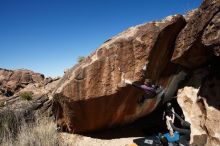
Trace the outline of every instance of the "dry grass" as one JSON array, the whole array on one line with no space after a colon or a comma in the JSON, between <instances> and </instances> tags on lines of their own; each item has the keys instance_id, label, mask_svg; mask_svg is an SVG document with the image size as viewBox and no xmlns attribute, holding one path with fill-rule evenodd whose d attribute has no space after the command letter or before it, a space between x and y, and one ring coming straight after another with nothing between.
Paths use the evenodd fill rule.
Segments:
<instances>
[{"instance_id":1,"label":"dry grass","mask_svg":"<svg viewBox=\"0 0 220 146\"><path fill-rule=\"evenodd\" d=\"M5 105L4 101L0 101L0 108L4 107Z\"/></svg>"},{"instance_id":2,"label":"dry grass","mask_svg":"<svg viewBox=\"0 0 220 146\"><path fill-rule=\"evenodd\" d=\"M40 121L40 122L28 125L26 124L22 126L16 140L15 145L20 146L57 146L61 145L58 138L58 134L56 130L56 125L54 122L44 119Z\"/></svg>"},{"instance_id":3,"label":"dry grass","mask_svg":"<svg viewBox=\"0 0 220 146\"><path fill-rule=\"evenodd\" d=\"M7 109L3 110L1 110L0 113L0 144L3 140L4 141L7 139L13 139L15 138L21 124L21 119L20 114L11 110Z\"/></svg>"},{"instance_id":4,"label":"dry grass","mask_svg":"<svg viewBox=\"0 0 220 146\"><path fill-rule=\"evenodd\" d=\"M21 120L21 116L17 115L18 114L14 112L9 110L8 111L0 112L0 145L3 146L54 146L64 146L68 144L61 143L59 139L58 134L56 130L56 124L52 121L47 118L44 118L36 122L28 123L27 123L23 120Z\"/></svg>"}]
</instances>

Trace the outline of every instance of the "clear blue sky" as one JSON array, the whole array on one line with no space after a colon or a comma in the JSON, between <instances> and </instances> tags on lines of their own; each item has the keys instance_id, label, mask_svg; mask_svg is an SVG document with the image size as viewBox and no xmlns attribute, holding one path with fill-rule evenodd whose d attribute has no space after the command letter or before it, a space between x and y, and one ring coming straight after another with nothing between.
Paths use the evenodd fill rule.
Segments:
<instances>
[{"instance_id":1,"label":"clear blue sky","mask_svg":"<svg viewBox=\"0 0 220 146\"><path fill-rule=\"evenodd\" d=\"M106 40L111 37L132 26L154 20L159 20L169 15L172 15L178 13L183 14L192 9L196 8L201 4L202 0L0 0L0 68L14 69L25 68L45 74L47 76L62 76L65 68L70 68L75 64L78 56L87 56L102 44Z\"/></svg>"}]
</instances>

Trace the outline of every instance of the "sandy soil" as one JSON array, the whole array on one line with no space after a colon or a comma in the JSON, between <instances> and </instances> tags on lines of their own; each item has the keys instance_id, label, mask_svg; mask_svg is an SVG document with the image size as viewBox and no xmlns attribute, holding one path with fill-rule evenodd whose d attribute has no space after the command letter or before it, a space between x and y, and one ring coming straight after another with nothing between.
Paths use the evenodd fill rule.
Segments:
<instances>
[{"instance_id":1,"label":"sandy soil","mask_svg":"<svg viewBox=\"0 0 220 146\"><path fill-rule=\"evenodd\" d=\"M61 138L65 141L65 143L67 142L69 146L125 146L134 144L133 140L136 139L141 138L139 137L133 137L125 138L111 139L105 140L107 139L102 139L92 138L87 136L83 136L74 134L62 133L60 133Z\"/></svg>"}]
</instances>

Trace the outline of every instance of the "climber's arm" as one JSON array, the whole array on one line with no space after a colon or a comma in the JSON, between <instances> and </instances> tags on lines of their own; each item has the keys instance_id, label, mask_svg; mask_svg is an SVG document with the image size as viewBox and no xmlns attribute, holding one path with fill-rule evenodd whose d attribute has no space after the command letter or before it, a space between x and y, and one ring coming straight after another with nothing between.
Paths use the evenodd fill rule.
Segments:
<instances>
[{"instance_id":1,"label":"climber's arm","mask_svg":"<svg viewBox=\"0 0 220 146\"><path fill-rule=\"evenodd\" d=\"M144 85L140 85L131 81L132 80L125 80L125 83L133 86L142 90L146 89L145 88Z\"/></svg>"},{"instance_id":2,"label":"climber's arm","mask_svg":"<svg viewBox=\"0 0 220 146\"><path fill-rule=\"evenodd\" d=\"M142 90L144 90L145 89L143 85L139 85L139 84L133 82L131 85Z\"/></svg>"},{"instance_id":3,"label":"climber's arm","mask_svg":"<svg viewBox=\"0 0 220 146\"><path fill-rule=\"evenodd\" d=\"M156 88L156 94L158 94L163 91L162 87L160 86Z\"/></svg>"}]
</instances>

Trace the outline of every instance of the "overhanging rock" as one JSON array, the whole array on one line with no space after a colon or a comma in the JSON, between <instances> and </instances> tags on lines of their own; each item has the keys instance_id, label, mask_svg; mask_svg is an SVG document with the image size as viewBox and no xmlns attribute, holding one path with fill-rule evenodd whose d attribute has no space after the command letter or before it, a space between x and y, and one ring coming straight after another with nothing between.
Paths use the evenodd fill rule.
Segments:
<instances>
[{"instance_id":1,"label":"overhanging rock","mask_svg":"<svg viewBox=\"0 0 220 146\"><path fill-rule=\"evenodd\" d=\"M142 116L149 114L156 108L160 100L159 98L149 99L141 106L137 103L138 98L143 94L138 89L128 86L123 83L124 78L138 82L142 82L146 77L152 79L154 82L159 83L165 88L169 83L171 75L178 68L173 64L169 62L173 52L175 39L179 32L185 25L185 19L180 15L176 15L174 16L170 16L161 21L152 22L132 27L107 41L92 54L83 61L66 72L57 87L54 93L54 105L53 103L54 114L57 119L58 125L70 132L80 132L91 131L110 127L114 125L131 122Z\"/></svg>"}]
</instances>

